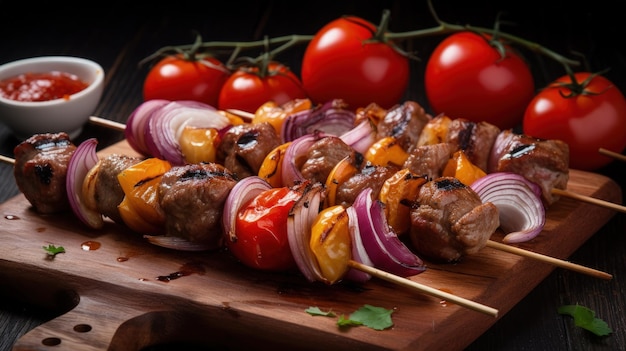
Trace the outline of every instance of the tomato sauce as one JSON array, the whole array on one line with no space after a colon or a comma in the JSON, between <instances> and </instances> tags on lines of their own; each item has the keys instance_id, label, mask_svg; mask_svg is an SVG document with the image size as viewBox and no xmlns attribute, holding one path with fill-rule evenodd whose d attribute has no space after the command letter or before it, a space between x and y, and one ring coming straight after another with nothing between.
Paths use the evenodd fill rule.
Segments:
<instances>
[{"instance_id":1,"label":"tomato sauce","mask_svg":"<svg viewBox=\"0 0 626 351\"><path fill-rule=\"evenodd\" d=\"M17 101L47 101L62 98L68 100L69 96L86 88L88 84L82 81L76 76L68 73L57 71L43 73L29 73L23 74L0 81L0 96L9 99Z\"/></svg>"}]
</instances>

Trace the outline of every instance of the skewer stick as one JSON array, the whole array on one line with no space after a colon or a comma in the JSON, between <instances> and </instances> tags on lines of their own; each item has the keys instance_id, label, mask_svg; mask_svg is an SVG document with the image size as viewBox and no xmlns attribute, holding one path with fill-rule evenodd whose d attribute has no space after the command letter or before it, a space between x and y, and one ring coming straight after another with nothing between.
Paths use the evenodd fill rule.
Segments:
<instances>
[{"instance_id":1,"label":"skewer stick","mask_svg":"<svg viewBox=\"0 0 626 351\"><path fill-rule=\"evenodd\" d=\"M89 121L93 124L100 126L106 127L114 130L123 131L125 130L126 126L125 124L120 123L106 119L94 116L90 116Z\"/></svg>"},{"instance_id":2,"label":"skewer stick","mask_svg":"<svg viewBox=\"0 0 626 351\"><path fill-rule=\"evenodd\" d=\"M610 157L614 158L621 161L626 162L626 156L603 148L600 148L599 151L600 154Z\"/></svg>"},{"instance_id":3,"label":"skewer stick","mask_svg":"<svg viewBox=\"0 0 626 351\"><path fill-rule=\"evenodd\" d=\"M252 120L255 116L255 114L245 111L236 109L227 109L226 112L227 112L240 117L248 120Z\"/></svg>"},{"instance_id":4,"label":"skewer stick","mask_svg":"<svg viewBox=\"0 0 626 351\"><path fill-rule=\"evenodd\" d=\"M626 213L626 207L621 205L606 201L587 196L578 194L568 191L560 189L555 188L551 189L553 194L571 198L574 199L592 204L604 207L615 210L621 212Z\"/></svg>"},{"instance_id":5,"label":"skewer stick","mask_svg":"<svg viewBox=\"0 0 626 351\"><path fill-rule=\"evenodd\" d=\"M348 263L349 266L381 279L406 287L417 290L421 292L459 305L470 309L496 317L498 316L498 310L458 296L415 282L409 279L400 277L392 274L363 264L350 259Z\"/></svg>"},{"instance_id":6,"label":"skewer stick","mask_svg":"<svg viewBox=\"0 0 626 351\"><path fill-rule=\"evenodd\" d=\"M563 268L607 280L611 280L613 276L610 274L587 267L576 264L537 253L512 246L500 243L492 240L488 240L486 246L499 250L525 257L536 259Z\"/></svg>"},{"instance_id":7,"label":"skewer stick","mask_svg":"<svg viewBox=\"0 0 626 351\"><path fill-rule=\"evenodd\" d=\"M12 158L2 155L0 155L0 161L4 162L8 164L15 164L15 160Z\"/></svg>"}]
</instances>

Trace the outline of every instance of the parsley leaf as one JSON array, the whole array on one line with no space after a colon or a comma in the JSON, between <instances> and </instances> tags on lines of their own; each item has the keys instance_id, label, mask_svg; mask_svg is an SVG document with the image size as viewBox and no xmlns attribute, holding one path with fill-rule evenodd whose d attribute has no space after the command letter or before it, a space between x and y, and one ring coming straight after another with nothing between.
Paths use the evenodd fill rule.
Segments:
<instances>
[{"instance_id":1,"label":"parsley leaf","mask_svg":"<svg viewBox=\"0 0 626 351\"><path fill-rule=\"evenodd\" d=\"M48 256L54 258L57 254L61 253L65 253L65 251L64 247L60 246L57 247L57 246L50 244L46 247L47 246L43 246L43 248L47 253Z\"/></svg>"},{"instance_id":2,"label":"parsley leaf","mask_svg":"<svg viewBox=\"0 0 626 351\"><path fill-rule=\"evenodd\" d=\"M317 316L324 316L333 317L336 315L331 311L325 312L320 309L321 308L315 307L310 307L304 311L310 314L310 315Z\"/></svg>"},{"instance_id":3,"label":"parsley leaf","mask_svg":"<svg viewBox=\"0 0 626 351\"><path fill-rule=\"evenodd\" d=\"M350 318L346 318L346 316L345 315L341 315L338 319L337 321L337 325L340 327L346 327L355 326L359 326L363 324L363 323L356 320L354 320Z\"/></svg>"},{"instance_id":4,"label":"parsley leaf","mask_svg":"<svg viewBox=\"0 0 626 351\"><path fill-rule=\"evenodd\" d=\"M558 308L558 313L560 314L569 315L573 317L576 326L583 328L599 336L605 336L611 334L612 330L605 321L602 320L595 317L595 312L592 310L586 307L578 305L565 305Z\"/></svg>"},{"instance_id":5,"label":"parsley leaf","mask_svg":"<svg viewBox=\"0 0 626 351\"><path fill-rule=\"evenodd\" d=\"M394 325L390 317L394 310L389 310L379 307L372 306L367 304L362 307L350 315L350 320L359 322L364 325L376 330L383 330Z\"/></svg>"},{"instance_id":6,"label":"parsley leaf","mask_svg":"<svg viewBox=\"0 0 626 351\"><path fill-rule=\"evenodd\" d=\"M376 330L383 330L394 325L390 317L394 310L389 310L379 307L369 305L365 305L347 317L341 314L338 318L337 323L338 327L345 327L365 325L366 326ZM311 315L318 316L323 316L334 317L335 315L332 311L324 312L317 307L310 307L304 311Z\"/></svg>"}]
</instances>

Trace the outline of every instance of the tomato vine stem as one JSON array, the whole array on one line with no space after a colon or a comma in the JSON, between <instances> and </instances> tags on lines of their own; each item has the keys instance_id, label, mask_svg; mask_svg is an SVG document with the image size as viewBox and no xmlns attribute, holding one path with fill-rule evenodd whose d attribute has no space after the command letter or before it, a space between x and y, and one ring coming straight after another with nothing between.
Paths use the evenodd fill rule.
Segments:
<instances>
[{"instance_id":1,"label":"tomato vine stem","mask_svg":"<svg viewBox=\"0 0 626 351\"><path fill-rule=\"evenodd\" d=\"M545 56L563 65L567 71L573 66L579 66L581 62L564 56L537 43L502 31L497 27L493 29L469 25L459 25L446 22L440 19L433 6L432 0L428 0L429 10L438 25L434 27L396 33L388 31L389 17L389 10L384 10L382 19L374 36L365 42L381 42L386 43L408 57L413 56L402 51L395 42L405 40L438 35L443 35L457 32L468 31L491 35ZM246 57L247 64L259 65L297 45L310 42L315 35L305 35L293 34L289 35L246 42L234 41L213 41L203 42L198 35L194 44L175 46L166 46L161 48L141 61L140 65L144 63L172 53L182 54L189 59L195 59L201 50L207 50L225 48L232 49L231 54L225 65L232 69L237 67L235 62L243 50L263 48L263 52L255 58Z\"/></svg>"}]
</instances>

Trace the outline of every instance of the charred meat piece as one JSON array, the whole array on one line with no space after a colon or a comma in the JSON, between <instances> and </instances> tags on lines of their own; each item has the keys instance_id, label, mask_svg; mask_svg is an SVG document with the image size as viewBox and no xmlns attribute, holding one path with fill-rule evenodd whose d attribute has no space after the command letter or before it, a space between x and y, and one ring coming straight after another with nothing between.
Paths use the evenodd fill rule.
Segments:
<instances>
[{"instance_id":1,"label":"charred meat piece","mask_svg":"<svg viewBox=\"0 0 626 351\"><path fill-rule=\"evenodd\" d=\"M67 166L72 155L76 148L66 133L48 133L34 135L17 145L14 149L14 175L18 188L37 211L44 214L61 212L69 209L69 202L67 198L66 183Z\"/></svg>"},{"instance_id":2,"label":"charred meat piece","mask_svg":"<svg viewBox=\"0 0 626 351\"><path fill-rule=\"evenodd\" d=\"M98 162L94 185L95 189L94 197L98 212L103 215L120 224L124 223L118 211L118 206L123 200L125 195L117 177L119 173L129 167L141 162L142 158L116 154L112 154L103 158Z\"/></svg>"},{"instance_id":3,"label":"charred meat piece","mask_svg":"<svg viewBox=\"0 0 626 351\"><path fill-rule=\"evenodd\" d=\"M455 145L448 143L440 143L436 144L419 146L412 150L404 164L404 168L406 168L413 173L421 176L425 176L430 180L438 178L442 175L443 170L455 151Z\"/></svg>"},{"instance_id":4,"label":"charred meat piece","mask_svg":"<svg viewBox=\"0 0 626 351\"><path fill-rule=\"evenodd\" d=\"M414 248L418 254L433 261L446 262L456 262L466 255L475 253L484 247L490 237L499 226L499 215L497 207L491 203L482 203L481 199L471 188L466 186L455 178L449 177L442 177L427 183L421 187L415 206L411 210L411 224L410 237Z\"/></svg>"},{"instance_id":5,"label":"charred meat piece","mask_svg":"<svg viewBox=\"0 0 626 351\"><path fill-rule=\"evenodd\" d=\"M306 156L306 160L300 168L301 173L304 178L316 182L325 183L329 175L337 163L338 163L346 157L349 157L353 164L358 168L363 159L362 155L358 154L355 150L338 137L334 136L326 136L313 143Z\"/></svg>"},{"instance_id":6,"label":"charred meat piece","mask_svg":"<svg viewBox=\"0 0 626 351\"><path fill-rule=\"evenodd\" d=\"M553 195L551 190L555 188L560 189L566 189L569 178L569 147L565 142L558 140L537 139L526 135L514 133L508 129L500 133L496 139L490 155L489 168L489 173L498 172L512 172L523 176L530 181L539 185L542 190L542 200L547 207L558 200L558 196Z\"/></svg>"},{"instance_id":7,"label":"charred meat piece","mask_svg":"<svg viewBox=\"0 0 626 351\"><path fill-rule=\"evenodd\" d=\"M196 243L206 244L215 249L221 247L223 234L221 228L222 214L225 200L237 181L233 173L217 163L201 163L174 167L163 175L158 191L160 205L165 213L165 235L183 238Z\"/></svg>"},{"instance_id":8,"label":"charred meat piece","mask_svg":"<svg viewBox=\"0 0 626 351\"><path fill-rule=\"evenodd\" d=\"M425 112L424 108L417 103L412 101L407 101L390 109L378 124L377 129L377 138L381 139L385 137L393 137L398 141L400 146L405 150L409 152L416 146L424 126L433 118Z\"/></svg>"},{"instance_id":9,"label":"charred meat piece","mask_svg":"<svg viewBox=\"0 0 626 351\"><path fill-rule=\"evenodd\" d=\"M463 150L465 154L472 163L487 173L490 151L495 141L501 130L496 126L486 122L475 122L459 118L451 121L448 132L448 142L456 146L456 150Z\"/></svg>"},{"instance_id":10,"label":"charred meat piece","mask_svg":"<svg viewBox=\"0 0 626 351\"><path fill-rule=\"evenodd\" d=\"M378 198L381 189L385 181L399 170L397 167L389 166L367 165L361 169L361 171L339 185L336 192L336 203L345 207L351 206L358 194L365 188L372 188L372 197Z\"/></svg>"},{"instance_id":11,"label":"charred meat piece","mask_svg":"<svg viewBox=\"0 0 626 351\"><path fill-rule=\"evenodd\" d=\"M218 148L218 163L222 164L240 179L257 174L266 156L275 148L281 144L281 139L272 125L265 122L266 123L236 125L228 130L223 137Z\"/></svg>"}]
</instances>

